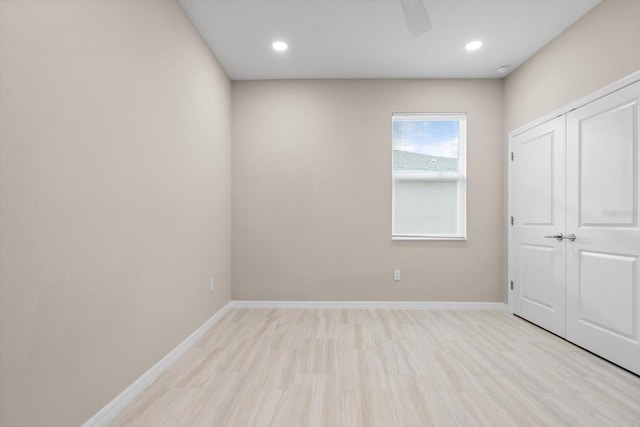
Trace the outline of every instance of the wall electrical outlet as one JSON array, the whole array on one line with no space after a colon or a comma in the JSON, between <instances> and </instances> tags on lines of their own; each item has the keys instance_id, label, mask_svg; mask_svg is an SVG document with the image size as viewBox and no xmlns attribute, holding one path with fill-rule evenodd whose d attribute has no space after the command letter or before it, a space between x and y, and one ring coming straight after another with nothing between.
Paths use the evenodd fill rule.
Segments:
<instances>
[{"instance_id":1,"label":"wall electrical outlet","mask_svg":"<svg viewBox=\"0 0 640 427\"><path fill-rule=\"evenodd\" d=\"M209 280L209 292L213 292L215 285L214 279L212 276Z\"/></svg>"},{"instance_id":2,"label":"wall electrical outlet","mask_svg":"<svg viewBox=\"0 0 640 427\"><path fill-rule=\"evenodd\" d=\"M401 270L399 269L395 269L393 273L393 280L396 281L400 281L401 279Z\"/></svg>"}]
</instances>

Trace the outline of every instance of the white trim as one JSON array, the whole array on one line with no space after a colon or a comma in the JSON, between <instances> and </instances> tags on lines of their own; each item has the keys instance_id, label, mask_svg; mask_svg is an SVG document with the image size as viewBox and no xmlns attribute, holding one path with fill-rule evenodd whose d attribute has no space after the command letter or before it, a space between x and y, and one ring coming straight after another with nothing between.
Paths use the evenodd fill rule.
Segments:
<instances>
[{"instance_id":1,"label":"white trim","mask_svg":"<svg viewBox=\"0 0 640 427\"><path fill-rule=\"evenodd\" d=\"M523 126L509 132L509 137L514 137L521 133L569 112L575 109L583 106L607 95L615 91L619 90L640 80L640 69L612 83L560 108L542 116Z\"/></svg>"},{"instance_id":2,"label":"white trim","mask_svg":"<svg viewBox=\"0 0 640 427\"><path fill-rule=\"evenodd\" d=\"M507 311L507 304L499 302L448 302L412 301L261 301L235 300L228 304L233 308L265 308L274 309L283 308L306 309L394 309L417 310L484 310Z\"/></svg>"},{"instance_id":3,"label":"white trim","mask_svg":"<svg viewBox=\"0 0 640 427\"><path fill-rule=\"evenodd\" d=\"M426 112L408 113L392 113L392 117L394 120L407 121L415 121L416 119L424 121L439 121L443 119L452 119L456 120L461 118L466 119L466 113L434 113Z\"/></svg>"},{"instance_id":4,"label":"white trim","mask_svg":"<svg viewBox=\"0 0 640 427\"><path fill-rule=\"evenodd\" d=\"M432 237L427 235L423 236L419 235L392 235L392 241L466 241L468 240L466 236L450 235L443 235L436 237Z\"/></svg>"},{"instance_id":5,"label":"white trim","mask_svg":"<svg viewBox=\"0 0 640 427\"><path fill-rule=\"evenodd\" d=\"M507 311L512 314L514 313L513 304L513 293L510 284L513 279L513 267L512 263L513 256L512 252L513 244L513 226L511 224L511 217L513 214L513 209L512 205L513 201L513 190L512 186L513 178L513 162L511 159L511 153L513 153L514 137L515 136L509 135L508 140L508 151L507 155L508 169L507 195L508 199L507 222L507 263Z\"/></svg>"},{"instance_id":6,"label":"white trim","mask_svg":"<svg viewBox=\"0 0 640 427\"><path fill-rule=\"evenodd\" d=\"M391 155L391 175L392 195L391 206L392 210L391 217L391 231L392 241L401 240L421 240L425 241L434 240L467 240L467 184L466 180L467 170L467 113L424 113L392 113L392 132L391 139L393 152L393 123L397 121L409 121L413 120L428 121L439 121L445 119L457 120L459 126L458 163L458 172L454 174L448 173L398 173L394 170L393 157ZM396 233L396 214L395 203L396 181L420 181L457 182L457 216L456 233L452 235L439 234L409 235Z\"/></svg>"},{"instance_id":7,"label":"white trim","mask_svg":"<svg viewBox=\"0 0 640 427\"><path fill-rule=\"evenodd\" d=\"M178 359L186 352L216 323L231 309L232 305L229 302L208 320L168 353L164 357L137 379L97 413L82 425L82 427L100 427L108 425L112 420L163 373Z\"/></svg>"}]
</instances>

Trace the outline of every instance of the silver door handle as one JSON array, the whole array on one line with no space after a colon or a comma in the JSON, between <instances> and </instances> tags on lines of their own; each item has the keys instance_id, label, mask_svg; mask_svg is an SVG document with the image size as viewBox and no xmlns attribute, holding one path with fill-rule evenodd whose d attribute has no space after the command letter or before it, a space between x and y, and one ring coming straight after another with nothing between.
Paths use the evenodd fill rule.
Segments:
<instances>
[{"instance_id":1,"label":"silver door handle","mask_svg":"<svg viewBox=\"0 0 640 427\"><path fill-rule=\"evenodd\" d=\"M543 236L546 238L554 238L558 240L558 241L562 241L564 237L562 233L557 233L559 234L549 235ZM575 236L574 237L575 239Z\"/></svg>"},{"instance_id":2,"label":"silver door handle","mask_svg":"<svg viewBox=\"0 0 640 427\"><path fill-rule=\"evenodd\" d=\"M573 242L574 241L575 241L577 237L576 237L574 233L569 233L571 234L567 234L564 238Z\"/></svg>"}]
</instances>

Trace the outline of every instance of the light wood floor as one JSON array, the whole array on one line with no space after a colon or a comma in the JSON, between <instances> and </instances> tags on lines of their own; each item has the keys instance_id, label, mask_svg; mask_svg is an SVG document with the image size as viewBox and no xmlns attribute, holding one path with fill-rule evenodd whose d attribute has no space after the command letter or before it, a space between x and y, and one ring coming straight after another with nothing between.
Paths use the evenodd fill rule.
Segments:
<instances>
[{"instance_id":1,"label":"light wood floor","mask_svg":"<svg viewBox=\"0 0 640 427\"><path fill-rule=\"evenodd\" d=\"M336 310L278 309L235 309L228 313L204 338L113 421L112 426L377 426L557 426L640 426L640 378L610 364L522 320L503 312L474 311Z\"/></svg>"}]
</instances>

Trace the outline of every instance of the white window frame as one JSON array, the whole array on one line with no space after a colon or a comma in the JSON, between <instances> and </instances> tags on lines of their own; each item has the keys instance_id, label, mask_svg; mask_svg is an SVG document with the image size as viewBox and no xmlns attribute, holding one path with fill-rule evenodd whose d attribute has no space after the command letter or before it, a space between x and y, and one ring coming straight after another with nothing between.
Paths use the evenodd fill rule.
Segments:
<instances>
[{"instance_id":1,"label":"white window frame","mask_svg":"<svg viewBox=\"0 0 640 427\"><path fill-rule=\"evenodd\" d=\"M457 120L459 124L458 171L458 173L396 173L393 168L393 136L392 141L391 171L392 181L392 240L467 240L466 201L466 142L467 138L466 125L466 113L392 113L392 123L403 120L439 121L444 119L451 120ZM395 187L397 181L440 181L457 182L457 232L453 234L400 234L395 232Z\"/></svg>"}]
</instances>

